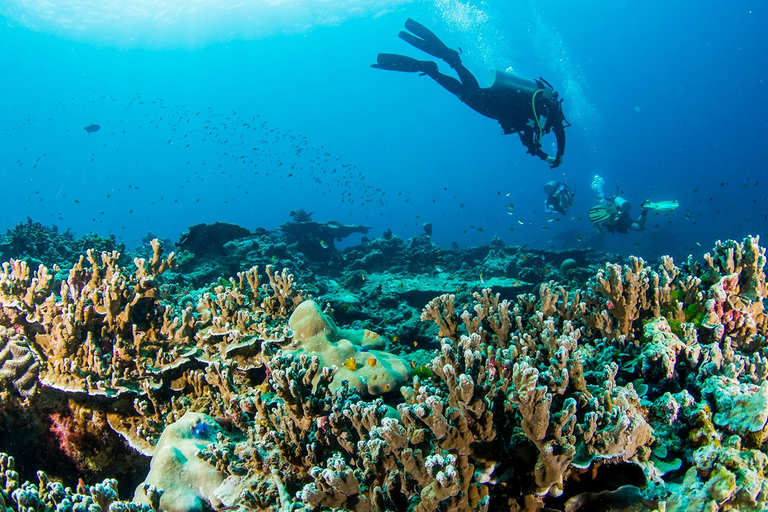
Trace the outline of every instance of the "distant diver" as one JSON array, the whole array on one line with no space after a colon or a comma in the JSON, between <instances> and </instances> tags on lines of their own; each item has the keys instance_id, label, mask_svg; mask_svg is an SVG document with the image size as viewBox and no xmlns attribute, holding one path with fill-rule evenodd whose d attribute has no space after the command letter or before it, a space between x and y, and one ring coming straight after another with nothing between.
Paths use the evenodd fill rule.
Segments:
<instances>
[{"instance_id":1,"label":"distant diver","mask_svg":"<svg viewBox=\"0 0 768 512\"><path fill-rule=\"evenodd\" d=\"M498 121L506 134L518 133L520 138L528 153L548 162L552 169L562 164L565 145L565 135L564 128L570 126L562 111L562 100L544 78L529 79L504 71L494 71L494 81L490 87L481 88L472 73L462 64L458 51L448 48L437 36L424 26L409 18L405 23L405 28L413 34L401 30L399 37L416 48L444 61L456 71L460 80L440 73L434 61L420 61L410 57L396 54L380 53L372 67L381 69L405 72L417 72L430 77L478 113ZM551 131L555 133L557 144L556 157L551 157L541 149L541 139ZM542 126L542 117L547 119Z\"/></svg>"},{"instance_id":2,"label":"distant diver","mask_svg":"<svg viewBox=\"0 0 768 512\"><path fill-rule=\"evenodd\" d=\"M547 195L545 202L545 208L548 213L558 213L565 215L567 211L572 205L573 199L575 192L565 183L553 180L544 185L544 191Z\"/></svg>"},{"instance_id":3,"label":"distant diver","mask_svg":"<svg viewBox=\"0 0 768 512\"><path fill-rule=\"evenodd\" d=\"M96 124L91 124L86 126L83 128L88 134L94 133L100 130L100 125Z\"/></svg>"},{"instance_id":4,"label":"distant diver","mask_svg":"<svg viewBox=\"0 0 768 512\"><path fill-rule=\"evenodd\" d=\"M590 209L589 216L590 220L602 231L623 233L630 231L641 231L645 230L648 211L668 212L675 210L679 205L678 200L657 202L645 201L641 206L641 212L638 218L633 221L629 213L632 203L617 195L612 198L607 199L605 204L597 205Z\"/></svg>"}]
</instances>

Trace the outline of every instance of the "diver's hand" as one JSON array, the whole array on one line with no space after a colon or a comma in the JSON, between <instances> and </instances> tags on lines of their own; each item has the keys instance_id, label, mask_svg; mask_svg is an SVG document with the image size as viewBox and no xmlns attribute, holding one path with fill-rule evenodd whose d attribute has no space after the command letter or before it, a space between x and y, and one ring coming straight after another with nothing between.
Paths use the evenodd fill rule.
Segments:
<instances>
[{"instance_id":1,"label":"diver's hand","mask_svg":"<svg viewBox=\"0 0 768 512\"><path fill-rule=\"evenodd\" d=\"M562 157L547 157L547 159L546 159L550 166L550 168L554 169L555 168L562 164Z\"/></svg>"}]
</instances>

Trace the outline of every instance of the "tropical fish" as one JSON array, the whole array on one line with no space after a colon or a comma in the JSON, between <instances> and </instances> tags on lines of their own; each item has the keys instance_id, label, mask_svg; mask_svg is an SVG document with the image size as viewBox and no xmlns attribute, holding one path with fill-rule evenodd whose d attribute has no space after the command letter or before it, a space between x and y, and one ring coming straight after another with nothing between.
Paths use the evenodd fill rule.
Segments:
<instances>
[{"instance_id":1,"label":"tropical fish","mask_svg":"<svg viewBox=\"0 0 768 512\"><path fill-rule=\"evenodd\" d=\"M94 133L100 130L100 125L96 124L92 124L85 126L84 129L87 133Z\"/></svg>"},{"instance_id":2,"label":"tropical fish","mask_svg":"<svg viewBox=\"0 0 768 512\"><path fill-rule=\"evenodd\" d=\"M421 379L431 378L432 372L428 366L424 365L415 366L415 362L413 365L413 374Z\"/></svg>"},{"instance_id":3,"label":"tropical fish","mask_svg":"<svg viewBox=\"0 0 768 512\"><path fill-rule=\"evenodd\" d=\"M327 249L329 246L324 240L320 240L320 245L323 249Z\"/></svg>"},{"instance_id":4,"label":"tropical fish","mask_svg":"<svg viewBox=\"0 0 768 512\"><path fill-rule=\"evenodd\" d=\"M355 358L351 357L346 360L343 362L344 367L351 371L356 371L357 369L357 364Z\"/></svg>"}]
</instances>

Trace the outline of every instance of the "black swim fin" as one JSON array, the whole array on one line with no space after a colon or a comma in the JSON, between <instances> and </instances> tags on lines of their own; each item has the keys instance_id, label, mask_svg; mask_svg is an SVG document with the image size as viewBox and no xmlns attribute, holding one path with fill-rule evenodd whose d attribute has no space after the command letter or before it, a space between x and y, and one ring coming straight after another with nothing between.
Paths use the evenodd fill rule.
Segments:
<instances>
[{"instance_id":1,"label":"black swim fin","mask_svg":"<svg viewBox=\"0 0 768 512\"><path fill-rule=\"evenodd\" d=\"M448 47L431 31L424 26L409 17L405 23L405 28L413 34L403 31L398 34L400 38L415 47L427 53L443 60L453 67L461 64L459 52Z\"/></svg>"},{"instance_id":2,"label":"black swim fin","mask_svg":"<svg viewBox=\"0 0 768 512\"><path fill-rule=\"evenodd\" d=\"M396 54L380 53L377 57L377 63L371 65L371 67L381 69L405 72L418 72L430 75L438 72L437 64L430 61L422 61L406 56Z\"/></svg>"}]
</instances>

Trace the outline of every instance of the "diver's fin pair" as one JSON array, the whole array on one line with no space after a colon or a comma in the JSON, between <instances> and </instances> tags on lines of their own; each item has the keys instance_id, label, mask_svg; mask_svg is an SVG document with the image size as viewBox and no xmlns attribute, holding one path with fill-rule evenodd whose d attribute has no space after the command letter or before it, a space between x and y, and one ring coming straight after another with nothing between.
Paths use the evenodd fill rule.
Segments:
<instances>
[{"instance_id":1,"label":"diver's fin pair","mask_svg":"<svg viewBox=\"0 0 768 512\"><path fill-rule=\"evenodd\" d=\"M655 202L647 201L642 204L643 209L661 212L667 212L675 210L679 207L679 202L676 200L669 201L663 201Z\"/></svg>"},{"instance_id":2,"label":"diver's fin pair","mask_svg":"<svg viewBox=\"0 0 768 512\"><path fill-rule=\"evenodd\" d=\"M437 63L430 61L422 61L406 56L396 54L380 53L377 57L377 63L371 65L371 67L381 69L405 72L418 72L430 75L436 74L438 71Z\"/></svg>"},{"instance_id":3,"label":"diver's fin pair","mask_svg":"<svg viewBox=\"0 0 768 512\"><path fill-rule=\"evenodd\" d=\"M415 47L431 55L441 59L448 63L451 67L455 67L461 64L459 52L448 47L432 32L421 24L410 18L405 21L405 27L410 33L402 31L398 34L400 38Z\"/></svg>"},{"instance_id":4,"label":"diver's fin pair","mask_svg":"<svg viewBox=\"0 0 768 512\"><path fill-rule=\"evenodd\" d=\"M591 208L589 212L589 220L594 223L602 221L608 219L611 215L611 208L607 205L598 205Z\"/></svg>"}]
</instances>

